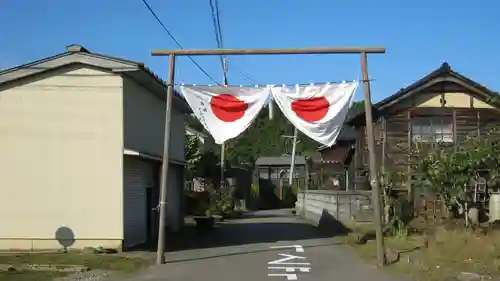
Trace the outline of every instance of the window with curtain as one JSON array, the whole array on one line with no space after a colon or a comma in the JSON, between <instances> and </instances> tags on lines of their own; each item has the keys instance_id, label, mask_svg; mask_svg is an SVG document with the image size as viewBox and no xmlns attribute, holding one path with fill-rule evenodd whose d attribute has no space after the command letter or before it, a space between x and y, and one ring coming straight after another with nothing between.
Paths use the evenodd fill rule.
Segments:
<instances>
[{"instance_id":1,"label":"window with curtain","mask_svg":"<svg viewBox=\"0 0 500 281\"><path fill-rule=\"evenodd\" d=\"M411 120L412 136L412 141L416 143L423 142L453 143L453 126L451 117L423 117L421 118L416 118Z\"/></svg>"}]
</instances>

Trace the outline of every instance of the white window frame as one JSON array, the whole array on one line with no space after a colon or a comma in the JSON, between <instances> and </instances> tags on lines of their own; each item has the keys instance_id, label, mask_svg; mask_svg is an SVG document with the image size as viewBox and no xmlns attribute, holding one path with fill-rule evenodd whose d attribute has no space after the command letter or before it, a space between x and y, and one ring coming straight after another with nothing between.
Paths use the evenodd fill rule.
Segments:
<instances>
[{"instance_id":1,"label":"white window frame","mask_svg":"<svg viewBox=\"0 0 500 281\"><path fill-rule=\"evenodd\" d=\"M412 142L417 143L444 143L449 144L454 142L454 134L452 118L441 116L436 116L434 117L418 117L411 120Z\"/></svg>"}]
</instances>

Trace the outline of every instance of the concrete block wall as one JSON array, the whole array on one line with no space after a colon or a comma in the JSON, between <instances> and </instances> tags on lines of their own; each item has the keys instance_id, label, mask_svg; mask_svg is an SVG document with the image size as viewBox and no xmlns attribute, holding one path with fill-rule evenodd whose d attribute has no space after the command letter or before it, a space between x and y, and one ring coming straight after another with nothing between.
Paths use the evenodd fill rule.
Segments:
<instances>
[{"instance_id":1,"label":"concrete block wall","mask_svg":"<svg viewBox=\"0 0 500 281\"><path fill-rule=\"evenodd\" d=\"M299 192L296 204L296 214L315 224L319 225L321 220L326 216L333 218L338 221L344 223L348 223L356 220L362 216L364 216L364 220L371 220L371 191L350 191L328 190L310 190L305 192Z\"/></svg>"}]
</instances>

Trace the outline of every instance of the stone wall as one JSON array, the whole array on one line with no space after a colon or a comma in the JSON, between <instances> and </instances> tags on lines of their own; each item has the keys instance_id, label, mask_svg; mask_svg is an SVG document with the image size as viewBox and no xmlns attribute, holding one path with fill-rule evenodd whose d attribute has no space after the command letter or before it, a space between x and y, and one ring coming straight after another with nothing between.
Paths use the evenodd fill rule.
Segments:
<instances>
[{"instance_id":1,"label":"stone wall","mask_svg":"<svg viewBox=\"0 0 500 281\"><path fill-rule=\"evenodd\" d=\"M371 191L350 191L328 190L308 190L304 199L304 192L299 192L296 204L296 214L318 225L320 225L322 221L331 221L335 220L343 223L347 223L355 221L361 221L368 222L372 220ZM327 218L330 220L325 220Z\"/></svg>"}]
</instances>

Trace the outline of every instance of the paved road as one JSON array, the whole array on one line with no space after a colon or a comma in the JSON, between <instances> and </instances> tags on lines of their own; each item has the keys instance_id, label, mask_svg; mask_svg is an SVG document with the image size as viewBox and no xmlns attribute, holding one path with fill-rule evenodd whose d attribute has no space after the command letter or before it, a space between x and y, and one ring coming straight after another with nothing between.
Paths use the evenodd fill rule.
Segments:
<instances>
[{"instance_id":1,"label":"paved road","mask_svg":"<svg viewBox=\"0 0 500 281\"><path fill-rule=\"evenodd\" d=\"M291 210L279 210L277 211L260 211L246 218L228 221L220 224L213 232L198 239L196 245L197 249L170 251L166 256L169 263L159 266L155 266L132 280L143 281L155 281L170 280L174 281L225 280L250 281L265 280L275 281L290 280L330 280L349 281L353 280L394 281L403 279L392 276L360 261L349 247L341 243L339 239L321 234L316 227L308 224L292 214ZM272 247L298 245L302 247L277 249Z\"/></svg>"}]
</instances>

